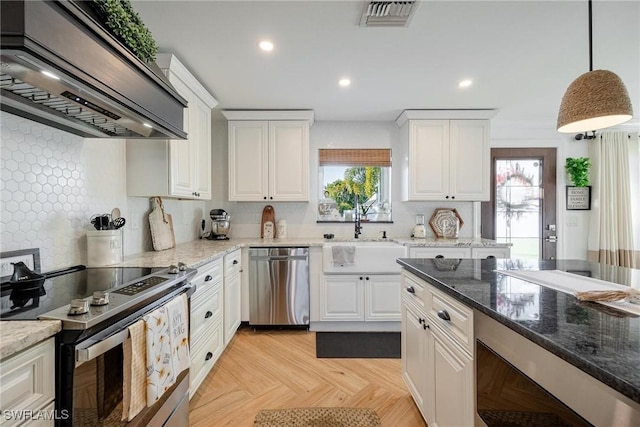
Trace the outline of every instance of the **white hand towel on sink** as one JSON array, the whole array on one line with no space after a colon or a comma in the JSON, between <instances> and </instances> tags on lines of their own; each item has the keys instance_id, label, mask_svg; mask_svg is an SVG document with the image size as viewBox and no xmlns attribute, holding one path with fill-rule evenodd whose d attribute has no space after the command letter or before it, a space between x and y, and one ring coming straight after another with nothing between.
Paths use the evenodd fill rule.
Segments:
<instances>
[{"instance_id":1,"label":"white hand towel on sink","mask_svg":"<svg viewBox=\"0 0 640 427\"><path fill-rule=\"evenodd\" d=\"M348 265L353 265L355 262L355 256L356 246L332 246L332 261L334 265L339 265L343 266Z\"/></svg>"}]
</instances>

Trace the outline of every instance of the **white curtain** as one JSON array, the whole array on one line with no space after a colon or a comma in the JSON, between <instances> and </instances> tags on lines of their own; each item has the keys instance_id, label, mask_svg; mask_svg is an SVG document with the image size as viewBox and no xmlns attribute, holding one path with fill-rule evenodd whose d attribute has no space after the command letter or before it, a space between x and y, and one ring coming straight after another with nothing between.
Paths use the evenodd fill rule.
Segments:
<instances>
[{"instance_id":1,"label":"white curtain","mask_svg":"<svg viewBox=\"0 0 640 427\"><path fill-rule=\"evenodd\" d=\"M588 243L588 260L634 268L640 268L640 254L636 245L640 238L640 230L637 218L640 214L640 185L638 172L640 168L638 134L621 131L603 131L589 144L589 153L592 166L591 178L592 190L592 209Z\"/></svg>"}]
</instances>

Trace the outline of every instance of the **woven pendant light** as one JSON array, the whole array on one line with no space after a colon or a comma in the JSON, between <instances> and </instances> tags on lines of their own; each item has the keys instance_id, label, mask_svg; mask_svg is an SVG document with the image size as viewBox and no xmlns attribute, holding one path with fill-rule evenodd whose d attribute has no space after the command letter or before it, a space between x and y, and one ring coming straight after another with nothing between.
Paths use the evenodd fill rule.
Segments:
<instances>
[{"instance_id":1,"label":"woven pendant light","mask_svg":"<svg viewBox=\"0 0 640 427\"><path fill-rule=\"evenodd\" d=\"M591 23L592 17L591 0L589 0L589 49L590 71L580 76L570 84L562 99L557 120L557 131L564 133L570 133L592 131L609 127L625 122L631 119L633 115L631 101L624 83L615 73L605 70L593 70L592 61L592 27Z\"/></svg>"}]
</instances>

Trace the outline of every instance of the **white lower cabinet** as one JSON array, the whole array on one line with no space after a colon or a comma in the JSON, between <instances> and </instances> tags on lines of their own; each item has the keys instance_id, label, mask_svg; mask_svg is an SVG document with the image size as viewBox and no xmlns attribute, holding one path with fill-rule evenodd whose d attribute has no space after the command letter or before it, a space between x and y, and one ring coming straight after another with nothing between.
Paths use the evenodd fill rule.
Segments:
<instances>
[{"instance_id":1,"label":"white lower cabinet","mask_svg":"<svg viewBox=\"0 0 640 427\"><path fill-rule=\"evenodd\" d=\"M399 285L400 275L325 275L321 281L320 292L320 320L325 321L399 321L401 317L400 310L400 290Z\"/></svg>"},{"instance_id":2,"label":"white lower cabinet","mask_svg":"<svg viewBox=\"0 0 640 427\"><path fill-rule=\"evenodd\" d=\"M510 248L507 246L493 246L471 247L448 247L413 247L409 248L409 257L412 258L460 258L464 259L471 258L475 259L494 258L510 258Z\"/></svg>"},{"instance_id":3,"label":"white lower cabinet","mask_svg":"<svg viewBox=\"0 0 640 427\"><path fill-rule=\"evenodd\" d=\"M241 274L242 270L241 265L241 250L237 249L229 253L224 256L224 342L225 348L232 339L241 323Z\"/></svg>"},{"instance_id":4,"label":"white lower cabinet","mask_svg":"<svg viewBox=\"0 0 640 427\"><path fill-rule=\"evenodd\" d=\"M473 326L473 311L435 289L429 284L404 271L402 277L404 291L402 297L402 376L427 424L431 427L466 426L474 426L474 376L473 347L468 345L468 340L464 335L459 333L460 325L456 318L464 319L463 325ZM433 311L434 300L442 301L437 311ZM416 289L416 283L425 289L418 293ZM443 320L448 317L452 320Z\"/></svg>"},{"instance_id":5,"label":"white lower cabinet","mask_svg":"<svg viewBox=\"0 0 640 427\"><path fill-rule=\"evenodd\" d=\"M223 322L224 300L223 277L223 259L220 258L198 268L199 272L191 282L197 287L190 300L190 354L191 358L190 379L190 388L189 397L192 397L219 357L224 349L224 333Z\"/></svg>"},{"instance_id":6,"label":"white lower cabinet","mask_svg":"<svg viewBox=\"0 0 640 427\"><path fill-rule=\"evenodd\" d=\"M54 338L50 338L21 352L4 359L0 363L0 409L2 413L0 420L0 426L54 426L54 420L40 418L52 418L54 406L55 390L54 363L55 359ZM25 422L24 416L29 412L40 419ZM16 414L16 416L7 416L7 414Z\"/></svg>"}]
</instances>

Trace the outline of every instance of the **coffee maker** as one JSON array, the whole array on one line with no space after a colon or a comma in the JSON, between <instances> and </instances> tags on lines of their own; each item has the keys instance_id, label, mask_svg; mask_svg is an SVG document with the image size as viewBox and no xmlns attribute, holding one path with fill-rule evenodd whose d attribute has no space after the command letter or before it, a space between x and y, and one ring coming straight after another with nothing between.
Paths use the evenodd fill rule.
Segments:
<instances>
[{"instance_id":1,"label":"coffee maker","mask_svg":"<svg viewBox=\"0 0 640 427\"><path fill-rule=\"evenodd\" d=\"M208 237L211 240L227 240L229 239L228 235L230 230L230 217L226 211L222 209L212 209L210 212L210 217L212 221L211 226L211 231Z\"/></svg>"}]
</instances>

